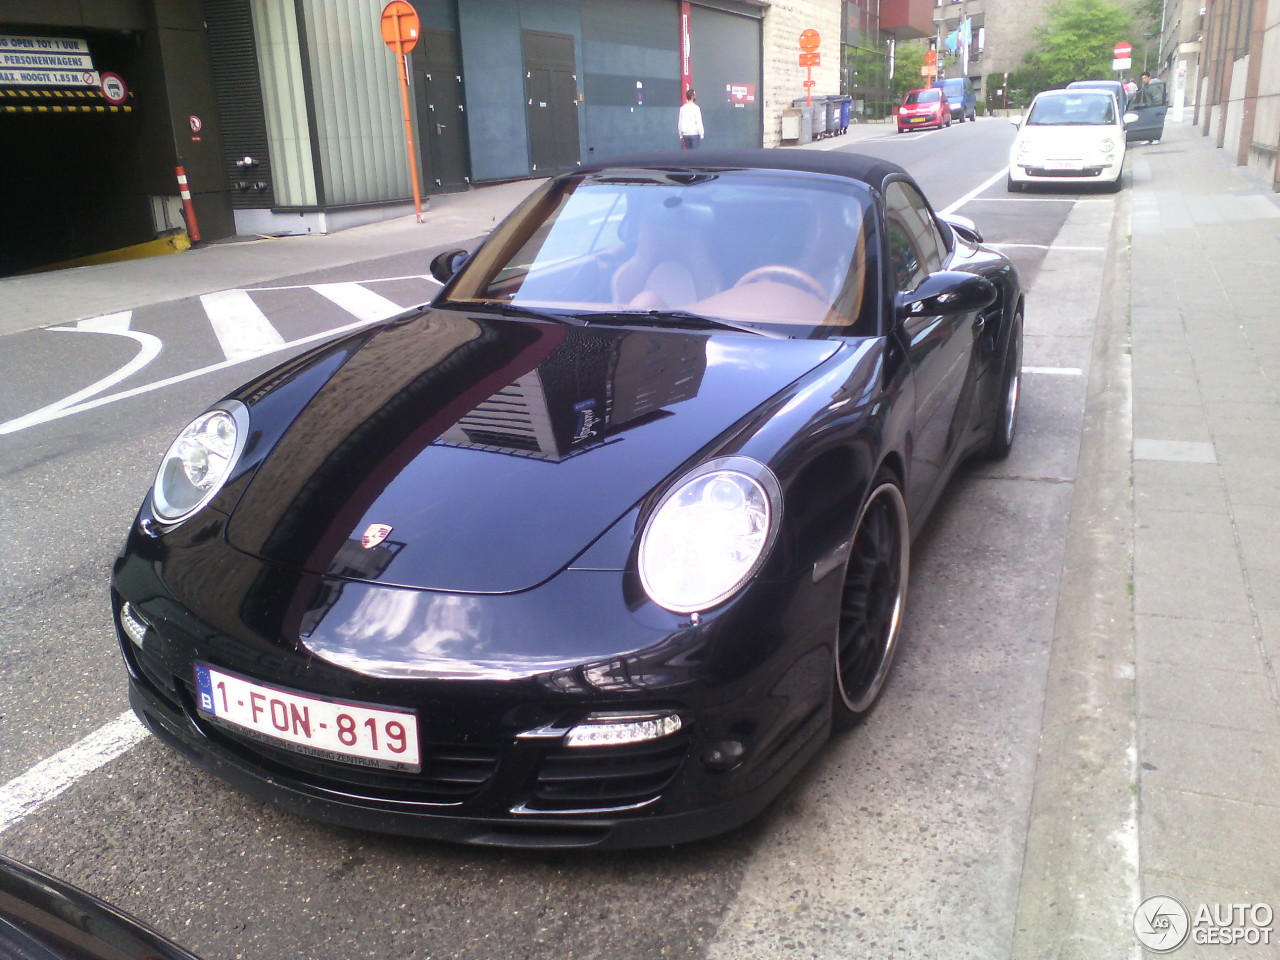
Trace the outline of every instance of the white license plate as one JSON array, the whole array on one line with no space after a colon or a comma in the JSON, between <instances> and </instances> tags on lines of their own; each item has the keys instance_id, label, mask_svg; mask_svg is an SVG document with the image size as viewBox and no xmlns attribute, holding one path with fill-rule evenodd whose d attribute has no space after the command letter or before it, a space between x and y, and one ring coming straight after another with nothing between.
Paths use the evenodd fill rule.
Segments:
<instances>
[{"instance_id":1,"label":"white license plate","mask_svg":"<svg viewBox=\"0 0 1280 960\"><path fill-rule=\"evenodd\" d=\"M1074 160L1058 160L1056 161L1048 161L1045 165L1046 169L1065 171L1078 171L1083 169L1083 162Z\"/></svg>"},{"instance_id":2,"label":"white license plate","mask_svg":"<svg viewBox=\"0 0 1280 960\"><path fill-rule=\"evenodd\" d=\"M265 741L282 745L309 755L361 765L383 767L419 772L421 766L416 715L411 711L386 709L312 697L251 681L199 663L194 667L199 711L223 721Z\"/></svg>"}]
</instances>

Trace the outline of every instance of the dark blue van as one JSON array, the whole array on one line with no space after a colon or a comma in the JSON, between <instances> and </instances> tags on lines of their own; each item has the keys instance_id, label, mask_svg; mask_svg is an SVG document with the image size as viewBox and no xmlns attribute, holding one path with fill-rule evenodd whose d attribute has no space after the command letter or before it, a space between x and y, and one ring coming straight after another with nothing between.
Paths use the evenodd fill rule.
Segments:
<instances>
[{"instance_id":1,"label":"dark blue van","mask_svg":"<svg viewBox=\"0 0 1280 960\"><path fill-rule=\"evenodd\" d=\"M976 119L976 96L970 79L965 77L943 79L932 83L933 87L942 89L950 105L953 119L958 122L971 121Z\"/></svg>"}]
</instances>

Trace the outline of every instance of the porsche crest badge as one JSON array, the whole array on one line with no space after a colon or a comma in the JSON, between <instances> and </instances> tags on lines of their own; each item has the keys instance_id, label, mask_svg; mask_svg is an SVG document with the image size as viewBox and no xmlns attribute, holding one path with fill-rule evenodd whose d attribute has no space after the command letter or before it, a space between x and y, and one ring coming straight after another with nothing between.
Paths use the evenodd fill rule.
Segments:
<instances>
[{"instance_id":1,"label":"porsche crest badge","mask_svg":"<svg viewBox=\"0 0 1280 960\"><path fill-rule=\"evenodd\" d=\"M361 538L361 544L363 548L370 549L377 546L383 542L391 532L392 528L390 525L380 524L375 523L369 525L365 530Z\"/></svg>"}]
</instances>

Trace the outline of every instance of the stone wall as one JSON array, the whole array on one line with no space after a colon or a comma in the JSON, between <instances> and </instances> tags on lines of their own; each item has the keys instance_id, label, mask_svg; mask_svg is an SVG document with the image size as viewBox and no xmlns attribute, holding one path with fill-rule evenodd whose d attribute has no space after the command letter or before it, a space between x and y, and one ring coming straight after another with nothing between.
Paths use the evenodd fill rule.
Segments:
<instances>
[{"instance_id":1,"label":"stone wall","mask_svg":"<svg viewBox=\"0 0 1280 960\"><path fill-rule=\"evenodd\" d=\"M791 105L793 99L805 96L806 68L799 66L799 36L806 29L815 29L821 35L821 66L812 69L814 97L840 94L841 17L843 8L840 0L774 0L768 8L763 25L763 139L765 147L774 147L780 144L782 110Z\"/></svg>"}]
</instances>

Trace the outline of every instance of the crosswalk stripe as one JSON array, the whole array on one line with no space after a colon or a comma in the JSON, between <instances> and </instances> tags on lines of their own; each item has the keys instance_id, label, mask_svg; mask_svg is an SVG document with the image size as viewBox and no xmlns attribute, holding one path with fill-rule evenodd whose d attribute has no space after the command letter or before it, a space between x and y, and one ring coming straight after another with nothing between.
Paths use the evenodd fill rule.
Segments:
<instances>
[{"instance_id":1,"label":"crosswalk stripe","mask_svg":"<svg viewBox=\"0 0 1280 960\"><path fill-rule=\"evenodd\" d=\"M360 320L374 321L381 320L402 312L404 308L393 301L376 293L356 282L316 283L311 288Z\"/></svg>"},{"instance_id":2,"label":"crosswalk stripe","mask_svg":"<svg viewBox=\"0 0 1280 960\"><path fill-rule=\"evenodd\" d=\"M200 296L201 302L227 359L234 361L247 359L273 350L284 342L283 338L249 296L244 289L233 289Z\"/></svg>"}]
</instances>

